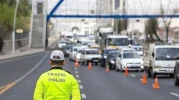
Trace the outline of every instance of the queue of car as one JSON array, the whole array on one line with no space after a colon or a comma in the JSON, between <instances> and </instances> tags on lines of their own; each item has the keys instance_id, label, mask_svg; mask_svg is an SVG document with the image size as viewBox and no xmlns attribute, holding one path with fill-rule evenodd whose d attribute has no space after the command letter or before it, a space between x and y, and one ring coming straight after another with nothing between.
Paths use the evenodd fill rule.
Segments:
<instances>
[{"instance_id":1,"label":"queue of car","mask_svg":"<svg viewBox=\"0 0 179 100\"><path fill-rule=\"evenodd\" d=\"M179 47L177 46L173 46L163 45L155 43L146 43L140 44L142 43L137 43L137 45L132 45L128 47L118 48L111 48L113 47L102 49L104 50L99 50L99 44L97 44L93 41L90 40L94 39L92 35L91 38L89 38L83 34L78 36L75 43L71 43L73 42L67 40L63 40L59 41L58 48L63 50L64 53L67 58L69 55L69 60L74 62L77 58L82 65L88 65L89 63L90 62L96 64L94 65L98 65L100 62L100 66L105 68L109 67L110 70L123 71L127 68L131 71L146 71L148 77L150 77L155 78L157 74L158 75L170 75L170 77L174 77L174 83L175 85L179 85L179 56L176 54L179 54ZM71 36L67 36L65 37L69 37Z\"/></svg>"}]
</instances>

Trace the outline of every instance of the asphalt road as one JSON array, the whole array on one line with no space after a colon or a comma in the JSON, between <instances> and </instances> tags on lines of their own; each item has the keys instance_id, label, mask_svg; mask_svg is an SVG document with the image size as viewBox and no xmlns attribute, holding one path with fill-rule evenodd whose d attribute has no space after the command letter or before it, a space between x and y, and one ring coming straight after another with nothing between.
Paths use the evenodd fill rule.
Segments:
<instances>
[{"instance_id":1,"label":"asphalt road","mask_svg":"<svg viewBox=\"0 0 179 100\"><path fill-rule=\"evenodd\" d=\"M93 65L92 70L88 70L87 66L81 65L77 68L74 67L74 62L70 62L68 58L66 58L66 63L64 67L64 69L65 69L71 72L77 79L80 85L81 93L83 100L178 100L179 98L179 87L175 87L173 83L173 79L166 77L159 77L158 79L160 87L160 89L153 89L152 86L153 82L154 84L154 79L148 79L148 84L141 84L140 80L142 76L142 72L129 72L129 76L125 76L123 72L118 72L111 70L107 73L103 67ZM33 55L19 58L17 59L8 60L0 62L0 100L32 100L34 90L36 82L40 75L44 72L49 70L50 69L49 60L49 55L50 51L46 51L46 52Z\"/></svg>"}]
</instances>

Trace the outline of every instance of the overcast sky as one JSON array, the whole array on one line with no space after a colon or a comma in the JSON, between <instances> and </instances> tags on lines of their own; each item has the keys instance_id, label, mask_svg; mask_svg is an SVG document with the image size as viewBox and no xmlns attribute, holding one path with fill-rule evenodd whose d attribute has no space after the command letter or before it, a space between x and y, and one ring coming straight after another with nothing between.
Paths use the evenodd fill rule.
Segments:
<instances>
[{"instance_id":1,"label":"overcast sky","mask_svg":"<svg viewBox=\"0 0 179 100\"><path fill-rule=\"evenodd\" d=\"M64 1L60 6L57 11L56 14L58 13L65 12L68 10L69 12L69 10L75 12L73 13L77 13L77 8L79 12L88 12L88 9L96 9L96 0L64 0ZM50 12L55 5L56 5L59 0L48 0L48 12Z\"/></svg>"},{"instance_id":2,"label":"overcast sky","mask_svg":"<svg viewBox=\"0 0 179 100\"><path fill-rule=\"evenodd\" d=\"M141 14L145 13L146 15L146 13L150 14L151 13L155 13L159 12L160 8L160 1L161 1L164 8L167 9L168 3L169 5L169 9L170 11L175 8L179 8L179 0L128 0L128 7L129 11L135 14L138 13L136 14Z\"/></svg>"}]
</instances>

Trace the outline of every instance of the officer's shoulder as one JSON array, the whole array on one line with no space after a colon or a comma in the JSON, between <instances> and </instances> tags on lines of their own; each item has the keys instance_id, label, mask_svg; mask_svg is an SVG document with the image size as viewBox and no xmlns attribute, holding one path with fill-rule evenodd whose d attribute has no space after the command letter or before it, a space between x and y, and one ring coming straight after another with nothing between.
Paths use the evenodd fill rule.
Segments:
<instances>
[{"instance_id":1,"label":"officer's shoulder","mask_svg":"<svg viewBox=\"0 0 179 100\"><path fill-rule=\"evenodd\" d=\"M70 74L71 74L71 72L64 70L66 72Z\"/></svg>"}]
</instances>

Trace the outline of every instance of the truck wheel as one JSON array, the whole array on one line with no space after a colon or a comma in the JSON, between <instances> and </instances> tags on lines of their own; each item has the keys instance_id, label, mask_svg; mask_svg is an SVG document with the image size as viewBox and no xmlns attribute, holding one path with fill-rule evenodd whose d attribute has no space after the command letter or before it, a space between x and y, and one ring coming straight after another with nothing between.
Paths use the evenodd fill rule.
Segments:
<instances>
[{"instance_id":1,"label":"truck wheel","mask_svg":"<svg viewBox=\"0 0 179 100\"><path fill-rule=\"evenodd\" d=\"M84 61L86 62L86 64L87 66L89 62L88 61Z\"/></svg>"},{"instance_id":2,"label":"truck wheel","mask_svg":"<svg viewBox=\"0 0 179 100\"><path fill-rule=\"evenodd\" d=\"M174 74L170 74L170 78L174 78Z\"/></svg>"},{"instance_id":3,"label":"truck wheel","mask_svg":"<svg viewBox=\"0 0 179 100\"><path fill-rule=\"evenodd\" d=\"M179 80L175 71L174 78L174 82L175 86L179 86Z\"/></svg>"},{"instance_id":4,"label":"truck wheel","mask_svg":"<svg viewBox=\"0 0 179 100\"><path fill-rule=\"evenodd\" d=\"M98 63L95 63L95 65L98 65Z\"/></svg>"},{"instance_id":5,"label":"truck wheel","mask_svg":"<svg viewBox=\"0 0 179 100\"><path fill-rule=\"evenodd\" d=\"M149 78L152 76L151 73L150 69L146 69L148 79Z\"/></svg>"},{"instance_id":6,"label":"truck wheel","mask_svg":"<svg viewBox=\"0 0 179 100\"><path fill-rule=\"evenodd\" d=\"M84 65L84 63L85 62L81 61L81 65Z\"/></svg>"}]
</instances>

